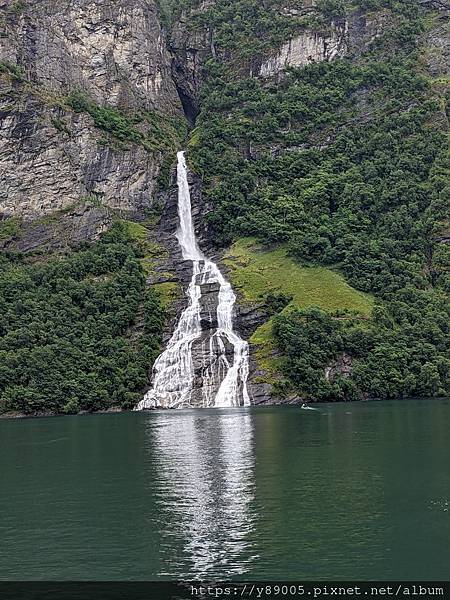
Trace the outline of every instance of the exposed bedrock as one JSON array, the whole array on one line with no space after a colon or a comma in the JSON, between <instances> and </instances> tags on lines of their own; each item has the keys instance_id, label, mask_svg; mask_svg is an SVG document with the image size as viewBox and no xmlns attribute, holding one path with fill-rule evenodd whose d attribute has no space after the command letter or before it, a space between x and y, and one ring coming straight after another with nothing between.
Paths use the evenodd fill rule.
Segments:
<instances>
[{"instance_id":1,"label":"exposed bedrock","mask_svg":"<svg viewBox=\"0 0 450 600\"><path fill-rule=\"evenodd\" d=\"M0 40L0 61L7 61L21 66L30 80L44 85L48 89L64 94L76 88L84 91L96 102L115 106L159 108L166 112L178 110L178 99L171 76L171 61L159 21L156 3L152 0L70 0L63 2L44 0L23 3L24 7L16 11L8 9L11 0L0 0L0 9L5 11L5 29Z\"/></svg>"},{"instance_id":2,"label":"exposed bedrock","mask_svg":"<svg viewBox=\"0 0 450 600\"><path fill-rule=\"evenodd\" d=\"M30 219L64 209L89 197L93 198L100 204L119 210L137 212L151 205L155 192L160 165L160 155L150 155L141 145L129 144L121 148L105 143L105 135L93 126L92 118L86 114L75 114L48 106L37 98L29 97L9 111L5 100L0 99L0 214L15 215Z\"/></svg>"},{"instance_id":3,"label":"exposed bedrock","mask_svg":"<svg viewBox=\"0 0 450 600\"><path fill-rule=\"evenodd\" d=\"M94 106L112 106L131 118L141 111L155 110L167 116L183 116L183 109L172 76L172 60L159 20L155 0L83 0L24 2L10 4L10 0L0 0L0 165L0 214L21 216L28 220L52 213L93 197L97 203L110 208L139 214L154 203L163 154L159 150L150 151L132 139L118 139L96 126L92 117L86 113L75 114L64 101L71 92L81 92Z\"/></svg>"},{"instance_id":4,"label":"exposed bedrock","mask_svg":"<svg viewBox=\"0 0 450 600\"><path fill-rule=\"evenodd\" d=\"M195 375L195 390L192 399L193 403L201 405L203 401L201 389L206 385L210 386L210 393L213 398L220 383L215 362L220 356L214 343L211 352L210 339L217 327L217 310L219 286L215 283L201 285L202 296L200 306L200 314L203 333L193 344L192 351ZM192 276L192 262L182 260L181 252L175 235L178 225L177 202L177 187L173 173L173 182L166 198L163 214L160 222L158 236L170 253L164 268L173 273L185 290ZM202 196L200 180L190 171L188 175L191 195L192 211L197 239L202 251L219 265L226 277L226 267L221 262L221 254L215 251L204 223L204 218L209 209ZM237 298L234 317L234 329L244 339L248 340L257 327L266 321L267 315L263 306L248 307ZM248 391L252 404L261 404L274 402L270 395L270 386L255 380L260 373L250 344L250 369L248 383ZM186 297L182 295L173 314L171 322L166 331L166 343L170 336L181 312L186 306ZM226 359L233 364L233 347L222 337L226 350Z\"/></svg>"},{"instance_id":5,"label":"exposed bedrock","mask_svg":"<svg viewBox=\"0 0 450 600\"><path fill-rule=\"evenodd\" d=\"M315 29L307 29L284 43L278 51L262 61L259 72L261 78L280 76L287 67L302 67L314 62L328 62L345 56L349 54L359 54L369 46L382 34L387 21L387 14L379 12L368 15L359 10L354 10L347 13L346 17L333 21L326 27Z\"/></svg>"},{"instance_id":6,"label":"exposed bedrock","mask_svg":"<svg viewBox=\"0 0 450 600\"><path fill-rule=\"evenodd\" d=\"M110 226L113 220L113 214L103 207L99 207L87 202L77 206L54 219L38 219L23 222L17 235L0 240L0 251L4 249L27 253L32 252L48 253L57 252L66 252L72 247L86 240L97 240Z\"/></svg>"}]
</instances>

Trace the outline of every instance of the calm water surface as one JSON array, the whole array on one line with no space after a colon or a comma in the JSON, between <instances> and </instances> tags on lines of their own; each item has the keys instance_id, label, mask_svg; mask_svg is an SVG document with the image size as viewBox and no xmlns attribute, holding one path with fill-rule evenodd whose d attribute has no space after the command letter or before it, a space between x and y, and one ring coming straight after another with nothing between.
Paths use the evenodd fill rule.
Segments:
<instances>
[{"instance_id":1,"label":"calm water surface","mask_svg":"<svg viewBox=\"0 0 450 600\"><path fill-rule=\"evenodd\" d=\"M93 579L97 580L169 578L316 579L449 579L450 499L450 399L323 405L316 411L278 407L259 409L190 410L6 421L0 422L0 579Z\"/></svg>"}]
</instances>

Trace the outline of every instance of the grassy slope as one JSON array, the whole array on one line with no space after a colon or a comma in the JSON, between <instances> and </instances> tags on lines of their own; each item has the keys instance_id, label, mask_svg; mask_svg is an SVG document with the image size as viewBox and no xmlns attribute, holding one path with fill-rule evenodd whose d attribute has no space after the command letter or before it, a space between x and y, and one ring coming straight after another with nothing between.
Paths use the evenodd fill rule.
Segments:
<instances>
[{"instance_id":1,"label":"grassy slope","mask_svg":"<svg viewBox=\"0 0 450 600\"><path fill-rule=\"evenodd\" d=\"M323 267L304 267L286 255L286 248L280 247L274 250L265 250L252 238L242 238L233 244L228 252L224 261L231 269L231 276L235 287L241 291L245 300L252 301L259 301L269 292L282 292L293 297L290 307L303 308L317 306L325 310L334 311L340 309L346 309L355 311L365 315L371 314L372 300L369 295L356 290L346 283L342 276L336 272Z\"/></svg>"},{"instance_id":2,"label":"grassy slope","mask_svg":"<svg viewBox=\"0 0 450 600\"><path fill-rule=\"evenodd\" d=\"M369 317L374 303L370 295L357 291L349 285L339 273L323 267L308 267L302 266L288 256L283 246L273 250L265 250L252 238L241 238L233 244L224 257L224 262L229 269L229 276L234 287L248 303L262 301L268 293L282 293L293 298L283 312L297 308L308 308L315 306L327 311L348 310ZM261 368L267 373L267 377L260 377L262 381L273 382L281 359L274 353L276 348L272 333L272 320L270 319L257 329L251 338L251 343L256 346L255 355Z\"/></svg>"},{"instance_id":3,"label":"grassy slope","mask_svg":"<svg viewBox=\"0 0 450 600\"><path fill-rule=\"evenodd\" d=\"M19 232L20 228L20 220L16 218L10 218L0 222L0 240L6 240L13 237Z\"/></svg>"},{"instance_id":4,"label":"grassy slope","mask_svg":"<svg viewBox=\"0 0 450 600\"><path fill-rule=\"evenodd\" d=\"M127 227L128 232L133 239L139 242L143 257L139 260L145 272L148 277L156 279L157 276L171 278L171 273L158 271L158 267L161 267L162 263L167 257L167 250L161 245L156 242L149 241L149 228L144 224L124 220L123 222ZM178 283L170 281L164 281L162 282L154 281L151 286L158 292L162 305L164 309L169 309L180 294L180 287Z\"/></svg>"}]
</instances>

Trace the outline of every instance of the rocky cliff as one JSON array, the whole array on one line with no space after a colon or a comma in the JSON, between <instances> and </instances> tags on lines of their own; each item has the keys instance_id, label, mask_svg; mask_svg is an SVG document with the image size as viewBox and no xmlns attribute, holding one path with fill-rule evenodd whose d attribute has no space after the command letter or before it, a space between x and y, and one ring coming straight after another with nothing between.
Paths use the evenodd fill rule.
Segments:
<instances>
[{"instance_id":1,"label":"rocky cliff","mask_svg":"<svg viewBox=\"0 0 450 600\"><path fill-rule=\"evenodd\" d=\"M165 151L156 145L150 150L126 132L138 131L144 140L148 126L144 118L149 114L156 120L161 113L164 117L182 117L182 108L171 74L171 60L159 21L155 3L143 0L116 2L89 0L75 0L70 2L2 2L0 7L3 29L0 45L1 87L0 96L0 212L5 215L18 215L29 218L54 212L93 197L104 206L124 211L137 212L151 205L155 197L156 183ZM67 98L75 92L84 95L92 110L74 111ZM112 107L113 111L102 116L96 107Z\"/></svg>"},{"instance_id":2,"label":"rocky cliff","mask_svg":"<svg viewBox=\"0 0 450 600\"><path fill-rule=\"evenodd\" d=\"M3 32L0 47L0 60L21 67L29 81L41 84L56 94L66 95L75 88L85 91L96 103L131 108L161 109L165 112L175 112L179 110L179 101L171 76L171 60L159 20L156 3L152 0L72 0L61 2L49 0L12 2L8 0L2 0L0 7L2 12Z\"/></svg>"},{"instance_id":3,"label":"rocky cliff","mask_svg":"<svg viewBox=\"0 0 450 600\"><path fill-rule=\"evenodd\" d=\"M0 214L20 216L30 219L91 201L110 209L140 214L153 204L156 197L161 167L173 155L174 145L162 148L155 142L150 151L144 142L148 127L145 115L150 112L153 120L161 116L177 119L184 113L192 126L199 111L204 65L211 56L226 64L234 57L215 42L213 24L192 27L192 23L212 7L207 1L176 15L169 32L162 27L155 0L110 1L90 0L73 0L63 3L43 0L39 2L0 0L0 14L3 31L0 42ZM331 60L362 48L376 39L382 29L385 15L377 13L369 17L354 9L344 17L322 25L301 26L300 31L282 44L265 49L250 66L262 79L282 74L286 67L299 67L314 61ZM305 2L302 10L282 6L283 17L295 20L319 13L315 3ZM92 110L74 110L68 99L74 92L85 96ZM111 115L97 115L92 107L108 107L116 111ZM121 128L124 122L133 135L117 134L117 122ZM143 138L136 143L136 134Z\"/></svg>"},{"instance_id":4,"label":"rocky cliff","mask_svg":"<svg viewBox=\"0 0 450 600\"><path fill-rule=\"evenodd\" d=\"M315 62L357 57L372 48L394 18L387 9L365 10L356 2L338 14L325 14L326 3L313 1L269 3L268 15L280 26L273 31L264 14L269 34L246 27L258 13L258 3L249 3L252 11L234 22L231 36L226 28L233 6L223 0L185 3L174 9L170 24L163 24L157 0L39 0L0 0L0 219L13 217L22 220L21 232L0 241L2 247L26 251L68 250L72 244L98 238L119 214L142 221L163 204L160 225L151 228L150 236L170 253L148 282L164 279L187 283L189 266L183 264L173 234L176 228L176 185L167 177L177 149L186 141L186 126L195 127L198 114L204 122L210 115L201 112L204 91L212 58L216 69L228 69L228 76L257 81L264 87L282 82L287 68L300 68ZM193 209L197 232L202 248L220 260L220 253L206 221L214 206L202 194L202 179L191 174ZM427 68L436 78L448 76L448 32L441 18L427 36ZM237 328L248 339L268 317L263 301L250 306L242 303L237 307ZM267 402L270 389L253 355L251 374L251 391L254 402ZM251 136L241 150L249 164L265 152L277 154L277 141L256 140L254 148ZM217 289L204 290L203 322L207 328L215 325L210 317L217 303ZM362 107L355 119L369 119L372 107L366 106L364 87L355 96ZM166 334L183 307L183 299L174 304ZM199 381L204 364L201 341L196 349ZM328 139L316 146L321 151L335 133L327 130ZM333 374L344 372L339 361L331 367ZM303 152L302 144L288 148L289 152ZM189 140L191 146L198 144L195 129ZM246 2L238 2L241 11Z\"/></svg>"}]
</instances>

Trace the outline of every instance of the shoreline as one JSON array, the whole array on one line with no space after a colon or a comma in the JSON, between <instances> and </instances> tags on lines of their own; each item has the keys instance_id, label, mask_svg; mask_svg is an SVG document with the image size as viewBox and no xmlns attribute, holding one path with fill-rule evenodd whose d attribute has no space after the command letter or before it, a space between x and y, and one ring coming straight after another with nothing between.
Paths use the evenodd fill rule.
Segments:
<instances>
[{"instance_id":1,"label":"shoreline","mask_svg":"<svg viewBox=\"0 0 450 600\"><path fill-rule=\"evenodd\" d=\"M116 406L111 408L95 411L82 411L73 414L69 414L46 412L29 414L12 411L0 414L0 421L5 420L19 420L49 418L83 416L101 415L137 412L142 413L149 413L157 411L172 412L176 413L180 410L223 410L223 408L210 407L206 408L202 408L186 407L185 409L155 408L136 411L125 409ZM416 400L448 400L449 396L438 396L434 397L425 396L421 397L389 398L369 398L361 400L351 401L347 401L339 400L331 402L309 402L308 404L316 407L339 404L347 404L347 405L388 401L393 401L398 402ZM232 408L255 408L260 409L276 407L301 407L303 402L288 403L278 402L280 403L262 404L256 404L246 407L229 407Z\"/></svg>"}]
</instances>

